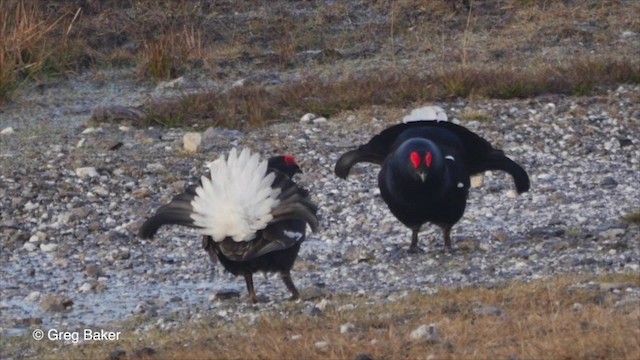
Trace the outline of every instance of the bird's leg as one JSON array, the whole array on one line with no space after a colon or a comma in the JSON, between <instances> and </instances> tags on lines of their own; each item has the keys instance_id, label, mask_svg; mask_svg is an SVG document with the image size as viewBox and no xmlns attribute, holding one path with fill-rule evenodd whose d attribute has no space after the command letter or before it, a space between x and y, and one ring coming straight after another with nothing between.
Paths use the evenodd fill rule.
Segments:
<instances>
[{"instance_id":1,"label":"bird's leg","mask_svg":"<svg viewBox=\"0 0 640 360\"><path fill-rule=\"evenodd\" d=\"M291 300L296 300L300 298L300 297L299 293L294 284L291 278L291 276L289 272L284 272L280 275L283 281L292 295L290 299Z\"/></svg>"},{"instance_id":2,"label":"bird's leg","mask_svg":"<svg viewBox=\"0 0 640 360\"><path fill-rule=\"evenodd\" d=\"M244 276L247 288L249 295L249 301L254 304L258 302L257 296L256 296L254 287L253 283L252 274L250 273L245 273Z\"/></svg>"},{"instance_id":3,"label":"bird's leg","mask_svg":"<svg viewBox=\"0 0 640 360\"><path fill-rule=\"evenodd\" d=\"M422 249L417 245L418 243L418 234L420 229L419 225L418 227L411 228L412 232L411 243L409 250L409 253L417 253L422 252Z\"/></svg>"},{"instance_id":4,"label":"bird's leg","mask_svg":"<svg viewBox=\"0 0 640 360\"><path fill-rule=\"evenodd\" d=\"M452 250L450 232L451 234L452 225L441 225L443 231L444 241L444 252L449 254Z\"/></svg>"}]
</instances>

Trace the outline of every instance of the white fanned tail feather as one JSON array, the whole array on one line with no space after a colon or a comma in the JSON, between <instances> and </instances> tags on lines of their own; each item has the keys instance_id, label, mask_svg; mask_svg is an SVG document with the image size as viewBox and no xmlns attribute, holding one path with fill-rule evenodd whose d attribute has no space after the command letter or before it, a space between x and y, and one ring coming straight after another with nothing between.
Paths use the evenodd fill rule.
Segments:
<instances>
[{"instance_id":1,"label":"white fanned tail feather","mask_svg":"<svg viewBox=\"0 0 640 360\"><path fill-rule=\"evenodd\" d=\"M411 113L403 118L403 123L406 123L418 121L448 121L447 115L444 109L438 106L428 106L424 107L418 108L412 110Z\"/></svg>"},{"instance_id":2,"label":"white fanned tail feather","mask_svg":"<svg viewBox=\"0 0 640 360\"><path fill-rule=\"evenodd\" d=\"M234 147L230 152L226 161L223 156L208 164L211 174L211 179L203 176L201 180L202 185L195 190L197 195L191 203L193 210L192 218L196 226L200 227L200 234L212 236L215 242L222 242L226 237L230 237L237 242L254 240L256 231L264 229L272 219L271 210L280 203L277 198L281 189L271 187L275 178L274 173L267 174L267 160L261 161L258 154L253 154L246 148L238 155Z\"/></svg>"}]
</instances>

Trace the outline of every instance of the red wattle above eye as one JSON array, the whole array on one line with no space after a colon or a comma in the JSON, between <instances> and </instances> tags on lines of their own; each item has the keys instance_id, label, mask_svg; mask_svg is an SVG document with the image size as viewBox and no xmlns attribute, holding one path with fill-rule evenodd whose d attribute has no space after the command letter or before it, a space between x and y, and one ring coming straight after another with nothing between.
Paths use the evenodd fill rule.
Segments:
<instances>
[{"instance_id":1,"label":"red wattle above eye","mask_svg":"<svg viewBox=\"0 0 640 360\"><path fill-rule=\"evenodd\" d=\"M292 156L286 155L288 156L284 156L284 161L286 165L295 165L297 164L294 157Z\"/></svg>"},{"instance_id":2,"label":"red wattle above eye","mask_svg":"<svg viewBox=\"0 0 640 360\"><path fill-rule=\"evenodd\" d=\"M427 153L425 157L425 162L427 167L431 167L432 161L432 153Z\"/></svg>"},{"instance_id":3,"label":"red wattle above eye","mask_svg":"<svg viewBox=\"0 0 640 360\"><path fill-rule=\"evenodd\" d=\"M410 159L413 166L416 170L420 165L420 157L418 153L416 152L412 152L410 155Z\"/></svg>"}]
</instances>

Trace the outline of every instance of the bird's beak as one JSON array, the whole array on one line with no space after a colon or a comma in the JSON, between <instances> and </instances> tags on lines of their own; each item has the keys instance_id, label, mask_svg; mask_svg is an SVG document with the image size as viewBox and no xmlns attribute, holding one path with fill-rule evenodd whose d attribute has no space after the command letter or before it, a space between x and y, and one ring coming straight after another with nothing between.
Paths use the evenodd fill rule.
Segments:
<instances>
[{"instance_id":1,"label":"bird's beak","mask_svg":"<svg viewBox=\"0 0 640 360\"><path fill-rule=\"evenodd\" d=\"M425 182L427 177L427 173L425 172L418 172L418 175L421 180L424 183Z\"/></svg>"}]
</instances>

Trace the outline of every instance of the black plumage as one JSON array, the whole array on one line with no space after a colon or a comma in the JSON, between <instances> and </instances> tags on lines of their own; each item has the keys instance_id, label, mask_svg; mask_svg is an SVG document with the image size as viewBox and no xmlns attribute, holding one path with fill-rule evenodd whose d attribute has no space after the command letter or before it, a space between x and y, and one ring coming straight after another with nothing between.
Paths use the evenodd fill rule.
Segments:
<instances>
[{"instance_id":1,"label":"black plumage","mask_svg":"<svg viewBox=\"0 0 640 360\"><path fill-rule=\"evenodd\" d=\"M245 279L250 301L256 303L257 299L253 283L253 274L260 271L280 273L283 281L292 295L292 299L299 298L299 293L291 278L290 272L296 259L302 243L306 238L306 229L307 223L314 232L319 224L316 215L317 207L310 199L308 192L291 180L294 174L302 172L292 156L276 156L268 160L267 174L273 173L275 177L271 187L280 189L278 196L279 203L269 211L272 218L265 227L256 231L254 239L247 241L236 241L228 236L217 242L211 235L203 234L202 244L212 261L218 260L226 270L235 275L242 275ZM197 195L199 184L186 187L185 192L174 197L171 202L159 208L154 215L145 222L140 229L139 236L144 239L152 238L162 225L174 224L197 228L192 217L193 211L192 202Z\"/></svg>"},{"instance_id":2,"label":"black plumage","mask_svg":"<svg viewBox=\"0 0 640 360\"><path fill-rule=\"evenodd\" d=\"M404 123L389 127L363 145L342 155L335 166L335 174L341 178L346 178L354 164L361 162L368 162L381 165L378 182L382 197L395 217L412 231L410 252L418 251L418 233L423 224L429 222L440 226L444 232L445 251L449 251L451 247L450 231L453 225L459 221L465 210L471 176L488 170L504 170L513 177L518 193L528 191L530 186L529 177L523 168L505 155L503 151L495 148L486 140L462 126L445 121L422 120Z\"/></svg>"}]
</instances>

